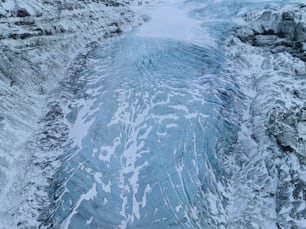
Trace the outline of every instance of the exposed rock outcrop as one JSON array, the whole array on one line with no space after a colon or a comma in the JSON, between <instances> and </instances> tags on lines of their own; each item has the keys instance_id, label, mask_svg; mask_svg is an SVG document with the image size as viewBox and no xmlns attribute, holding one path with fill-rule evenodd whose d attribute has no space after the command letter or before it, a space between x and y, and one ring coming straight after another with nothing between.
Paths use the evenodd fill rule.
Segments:
<instances>
[{"instance_id":1,"label":"exposed rock outcrop","mask_svg":"<svg viewBox=\"0 0 306 229\"><path fill-rule=\"evenodd\" d=\"M306 184L305 180L306 162L306 69L305 65L306 57L306 5L299 5L294 7L284 7L251 12L244 16L245 24L234 30L234 36L247 46L252 46L250 54L243 54L247 58L257 60L250 65L257 66L258 72L254 74L257 95L253 101L253 115L252 122L254 134L257 140L261 142L262 155L260 160L264 160L266 164L274 164L269 169L269 175L276 181L276 191L275 196L276 200L277 228L305 228L306 216ZM264 136L269 137L275 144L268 146ZM256 113L260 113L257 118ZM264 59L260 61L259 57Z\"/></svg>"},{"instance_id":2,"label":"exposed rock outcrop","mask_svg":"<svg viewBox=\"0 0 306 229\"><path fill-rule=\"evenodd\" d=\"M305 119L305 111L306 109L304 101L306 101L306 88L303 81L306 79L306 68L305 64L306 58L306 50L304 46L306 43L306 19L306 6L302 5L292 9L266 10L256 14L252 13L245 16L248 26L237 29L235 35L242 41L261 48L274 54L281 53L289 53L293 56L301 60L296 60L297 64L290 67L293 73L290 84L284 85L280 87L284 94L290 94L290 100L295 106L286 107L284 102L280 101L270 114L269 129L271 133L275 138L284 151L294 152L306 158L306 152L302 149L306 149L306 141L305 130L306 126ZM284 62L284 65L289 63Z\"/></svg>"},{"instance_id":3,"label":"exposed rock outcrop","mask_svg":"<svg viewBox=\"0 0 306 229\"><path fill-rule=\"evenodd\" d=\"M299 58L304 61L306 60L306 25L305 21L306 5L301 5L293 9L284 9L266 10L258 14L255 12L245 15L245 21L249 24L245 27L239 28L236 31L236 35L244 42L250 43L251 45L263 47L270 50L274 53L284 52L288 52L294 56Z\"/></svg>"}]
</instances>

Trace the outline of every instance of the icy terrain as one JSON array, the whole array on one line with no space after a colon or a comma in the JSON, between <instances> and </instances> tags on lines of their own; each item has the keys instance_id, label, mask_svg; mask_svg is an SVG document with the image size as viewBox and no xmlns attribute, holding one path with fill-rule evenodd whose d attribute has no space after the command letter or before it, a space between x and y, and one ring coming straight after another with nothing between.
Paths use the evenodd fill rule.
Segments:
<instances>
[{"instance_id":1,"label":"icy terrain","mask_svg":"<svg viewBox=\"0 0 306 229\"><path fill-rule=\"evenodd\" d=\"M248 152L238 159L240 176L236 176L236 185L237 198L234 203L241 202L240 211L233 214L241 219L237 222L245 223L246 219L240 215L248 215L249 221L258 226L264 225L263 219L275 221L277 228L306 228L306 191L305 174L306 140L305 129L306 125L305 118L305 101L306 79L305 58L306 26L305 22L306 8L302 3L294 6L286 4L281 7L275 6L242 14L245 24L235 29L234 36L240 39L233 38L229 43L229 48L235 63L235 71L242 73L252 82L247 89L254 92L249 96L251 100L248 110L247 118L244 122L240 138L241 144L251 146ZM240 193L250 190L247 197L248 201ZM246 186L237 185L245 182ZM250 129L251 135L247 134ZM243 228L248 228L247 224Z\"/></svg>"},{"instance_id":2,"label":"icy terrain","mask_svg":"<svg viewBox=\"0 0 306 229\"><path fill-rule=\"evenodd\" d=\"M39 119L46 111L42 111L47 97L50 92L66 74L65 72L75 57L86 47L93 42L117 35L143 23L144 19L136 15L129 9L130 5L137 5L142 1L131 1L127 2L121 1L75 1L5 0L0 3L0 107L0 228L15 228L17 223L24 220L29 221L37 217L35 211L42 208L43 199L38 206L32 195L27 196L27 193L40 193L33 185L31 179L42 186L46 185L47 173L43 180L35 179L35 168L45 167L40 160L34 167L33 154L29 149L25 149L25 141L44 123L40 124ZM23 215L20 220L15 214ZM86 55L86 50L78 56ZM34 176L29 179L28 169L30 174ZM32 210L31 213L22 207Z\"/></svg>"},{"instance_id":3,"label":"icy terrain","mask_svg":"<svg viewBox=\"0 0 306 229\"><path fill-rule=\"evenodd\" d=\"M143 7L141 2L101 1L32 1L4 1L0 8L1 35L0 94L1 98L0 115L1 140L0 157L0 228L176 228L285 229L290 228L306 229L306 84L306 6L292 1L248 1L174 0L154 1ZM144 26L135 27L145 21Z\"/></svg>"}]
</instances>

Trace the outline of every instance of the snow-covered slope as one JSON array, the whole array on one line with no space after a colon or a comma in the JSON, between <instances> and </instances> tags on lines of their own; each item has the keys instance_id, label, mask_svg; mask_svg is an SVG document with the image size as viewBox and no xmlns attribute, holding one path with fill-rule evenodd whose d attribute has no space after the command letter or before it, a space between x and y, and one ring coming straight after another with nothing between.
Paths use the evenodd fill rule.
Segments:
<instances>
[{"instance_id":1,"label":"snow-covered slope","mask_svg":"<svg viewBox=\"0 0 306 229\"><path fill-rule=\"evenodd\" d=\"M263 226L267 228L293 228L306 229L306 184L305 180L306 170L306 87L305 49L306 39L306 9L305 5L297 5L293 6L288 4L287 6L270 8L243 13L244 17L243 25L237 28L228 43L230 53L234 63L232 66L238 74L244 75L247 83L246 92L250 101L242 122L242 130L239 138L238 151L242 154L233 156L235 163L229 166L233 169L234 179L233 205L230 216L234 228L259 228Z\"/></svg>"},{"instance_id":2,"label":"snow-covered slope","mask_svg":"<svg viewBox=\"0 0 306 229\"><path fill-rule=\"evenodd\" d=\"M0 228L14 228L18 222L14 216L17 206L12 206L12 203L18 204L24 200L17 197L26 187L17 187L20 181L15 177L23 177L25 162L30 159L31 153L23 148L26 140L39 126L38 120L44 107L46 96L65 75L65 71L75 57L86 47L90 50L90 43L117 35L144 22L143 18L134 14L129 8L132 5L141 5L145 1L117 1L89 0L85 1L69 0L48 1L44 0L5 0L0 3L0 143Z\"/></svg>"}]
</instances>

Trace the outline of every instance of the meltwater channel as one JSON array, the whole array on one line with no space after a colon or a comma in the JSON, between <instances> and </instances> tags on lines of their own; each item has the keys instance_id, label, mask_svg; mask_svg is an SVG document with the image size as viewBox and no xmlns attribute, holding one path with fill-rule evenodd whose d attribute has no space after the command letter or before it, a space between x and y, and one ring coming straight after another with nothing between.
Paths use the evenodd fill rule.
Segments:
<instances>
[{"instance_id":1,"label":"meltwater channel","mask_svg":"<svg viewBox=\"0 0 306 229\"><path fill-rule=\"evenodd\" d=\"M142 228L151 229L174 228L226 228L227 182L227 175L222 166L223 157L234 148L239 128L239 120L243 104L243 96L241 92L238 78L227 71L226 66L229 61L223 46L237 9L244 4L254 4L240 1L160 1L142 10L150 16L151 20L133 32L111 39L100 44L90 53L76 80L83 80L70 103L65 117L71 125L69 140L64 149L61 166L56 175L50 218L44 223L45 227L78 229L89 228Z\"/></svg>"}]
</instances>

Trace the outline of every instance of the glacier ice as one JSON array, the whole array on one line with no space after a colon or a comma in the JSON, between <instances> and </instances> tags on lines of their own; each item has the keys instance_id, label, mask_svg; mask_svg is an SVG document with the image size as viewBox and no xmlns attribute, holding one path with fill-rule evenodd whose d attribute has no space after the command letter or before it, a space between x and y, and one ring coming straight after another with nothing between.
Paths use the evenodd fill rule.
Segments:
<instances>
[{"instance_id":1,"label":"glacier ice","mask_svg":"<svg viewBox=\"0 0 306 229\"><path fill-rule=\"evenodd\" d=\"M109 228L168 228L306 228L305 183L306 124L305 91L305 6L302 1L158 1L143 7L144 1L21 1L4 0L0 7L0 99L0 228L53 228L95 228L102 226ZM146 21L145 26L129 31Z\"/></svg>"}]
</instances>

